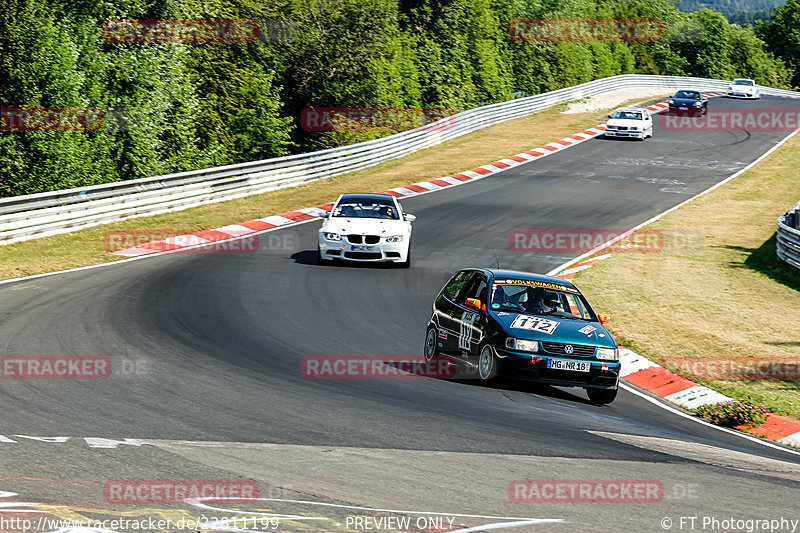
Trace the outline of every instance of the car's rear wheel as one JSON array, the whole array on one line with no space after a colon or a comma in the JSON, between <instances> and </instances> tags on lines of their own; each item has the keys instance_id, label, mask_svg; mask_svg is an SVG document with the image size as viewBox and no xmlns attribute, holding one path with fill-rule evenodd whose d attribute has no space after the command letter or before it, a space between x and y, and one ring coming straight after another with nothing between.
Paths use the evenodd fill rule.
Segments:
<instances>
[{"instance_id":1,"label":"car's rear wheel","mask_svg":"<svg viewBox=\"0 0 800 533\"><path fill-rule=\"evenodd\" d=\"M492 380L497 374L497 362L492 348L489 344L482 346L478 361L478 371L481 380L485 382Z\"/></svg>"},{"instance_id":2,"label":"car's rear wheel","mask_svg":"<svg viewBox=\"0 0 800 533\"><path fill-rule=\"evenodd\" d=\"M618 389L597 389L591 388L586 390L589 399L592 403L603 404L609 404L613 402L617 395Z\"/></svg>"},{"instance_id":3,"label":"car's rear wheel","mask_svg":"<svg viewBox=\"0 0 800 533\"><path fill-rule=\"evenodd\" d=\"M438 332L436 327L432 325L428 329L426 334L424 352L425 360L429 361L435 356L439 354L438 341Z\"/></svg>"}]
</instances>

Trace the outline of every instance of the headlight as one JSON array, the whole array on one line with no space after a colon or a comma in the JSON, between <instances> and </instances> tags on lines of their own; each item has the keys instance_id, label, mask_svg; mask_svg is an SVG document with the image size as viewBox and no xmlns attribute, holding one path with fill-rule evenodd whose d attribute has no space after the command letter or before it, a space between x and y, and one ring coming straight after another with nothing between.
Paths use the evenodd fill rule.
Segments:
<instances>
[{"instance_id":1,"label":"headlight","mask_svg":"<svg viewBox=\"0 0 800 533\"><path fill-rule=\"evenodd\" d=\"M343 240L341 235L337 233L325 232L324 235L325 239L332 241L339 241Z\"/></svg>"},{"instance_id":2,"label":"headlight","mask_svg":"<svg viewBox=\"0 0 800 533\"><path fill-rule=\"evenodd\" d=\"M674 104L674 99L669 99L668 103L670 104Z\"/></svg>"},{"instance_id":3,"label":"headlight","mask_svg":"<svg viewBox=\"0 0 800 533\"><path fill-rule=\"evenodd\" d=\"M618 350L616 349L602 348L598 347L596 351L596 356L598 359L615 361L618 360Z\"/></svg>"},{"instance_id":4,"label":"headlight","mask_svg":"<svg viewBox=\"0 0 800 533\"><path fill-rule=\"evenodd\" d=\"M699 107L703 104L700 102L695 102L695 107Z\"/></svg>"},{"instance_id":5,"label":"headlight","mask_svg":"<svg viewBox=\"0 0 800 533\"><path fill-rule=\"evenodd\" d=\"M386 242L389 243L400 242L404 239L402 235L395 235L397 236L392 236L386 237Z\"/></svg>"},{"instance_id":6,"label":"headlight","mask_svg":"<svg viewBox=\"0 0 800 533\"><path fill-rule=\"evenodd\" d=\"M538 351L538 342L529 340L518 339L509 337L506 341L506 347L514 350L535 352Z\"/></svg>"}]
</instances>

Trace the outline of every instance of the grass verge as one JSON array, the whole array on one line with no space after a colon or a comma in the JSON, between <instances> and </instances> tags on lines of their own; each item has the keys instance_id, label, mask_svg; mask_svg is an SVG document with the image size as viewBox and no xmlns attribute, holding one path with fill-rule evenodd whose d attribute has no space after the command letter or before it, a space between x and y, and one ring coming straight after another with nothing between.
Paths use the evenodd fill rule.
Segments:
<instances>
[{"instance_id":1,"label":"grass verge","mask_svg":"<svg viewBox=\"0 0 800 533\"><path fill-rule=\"evenodd\" d=\"M598 309L615 317L609 328L620 343L676 372L734 398L762 402L775 413L800 419L800 380L722 380L711 362L718 358L741 358L745 367L758 361L783 362L790 369L800 364L800 342L798 312L800 308L800 271L781 262L775 255L776 219L798 200L800 157L800 137L799 133L769 157L731 182L667 215L645 229L663 231L666 244L670 236L685 245L664 248L660 253L619 253L578 274L575 281ZM689 361L688 365L675 366L674 361Z\"/></svg>"},{"instance_id":2,"label":"grass verge","mask_svg":"<svg viewBox=\"0 0 800 533\"><path fill-rule=\"evenodd\" d=\"M156 234L158 239L229 225L333 201L339 194L347 192L374 192L451 174L489 163L531 149L604 122L609 110L574 114L562 114L565 104L549 110L494 126L374 167L295 187L166 214L106 224L70 233L7 245L0 247L0 279L29 275L115 261L122 258L108 254L103 240L109 232L140 231ZM645 106L664 98L637 103ZM634 105L634 100L620 105Z\"/></svg>"}]
</instances>

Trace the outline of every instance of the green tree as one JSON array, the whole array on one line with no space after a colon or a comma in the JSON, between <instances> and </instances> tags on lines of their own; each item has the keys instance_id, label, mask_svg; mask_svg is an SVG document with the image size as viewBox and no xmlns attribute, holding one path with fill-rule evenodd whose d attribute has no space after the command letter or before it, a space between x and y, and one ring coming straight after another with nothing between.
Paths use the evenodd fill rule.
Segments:
<instances>
[{"instance_id":1,"label":"green tree","mask_svg":"<svg viewBox=\"0 0 800 533\"><path fill-rule=\"evenodd\" d=\"M789 0L785 5L776 7L774 13L769 21L757 24L757 34L767 43L767 49L780 58L792 69L791 84L796 87L800 86L800 0Z\"/></svg>"}]
</instances>

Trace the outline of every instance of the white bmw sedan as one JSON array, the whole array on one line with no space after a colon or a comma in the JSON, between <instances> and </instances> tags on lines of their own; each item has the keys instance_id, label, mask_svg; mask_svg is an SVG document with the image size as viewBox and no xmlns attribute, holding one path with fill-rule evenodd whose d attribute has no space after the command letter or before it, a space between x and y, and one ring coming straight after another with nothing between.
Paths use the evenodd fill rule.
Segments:
<instances>
[{"instance_id":1,"label":"white bmw sedan","mask_svg":"<svg viewBox=\"0 0 800 533\"><path fill-rule=\"evenodd\" d=\"M410 267L410 244L412 227L411 222L417 217L404 212L394 196L383 194L343 194L338 199L330 212L323 220L323 224L318 233L318 263L323 264L334 259L368 262L391 262L398 263L403 267Z\"/></svg>"},{"instance_id":2,"label":"white bmw sedan","mask_svg":"<svg viewBox=\"0 0 800 533\"><path fill-rule=\"evenodd\" d=\"M651 115L648 110L640 108L634 108L620 108L610 115L605 128L605 137L610 138L614 137L643 139L653 136L653 120Z\"/></svg>"},{"instance_id":3,"label":"white bmw sedan","mask_svg":"<svg viewBox=\"0 0 800 533\"><path fill-rule=\"evenodd\" d=\"M760 87L751 79L734 79L729 85L727 89L727 97L745 98L760 99Z\"/></svg>"}]
</instances>

